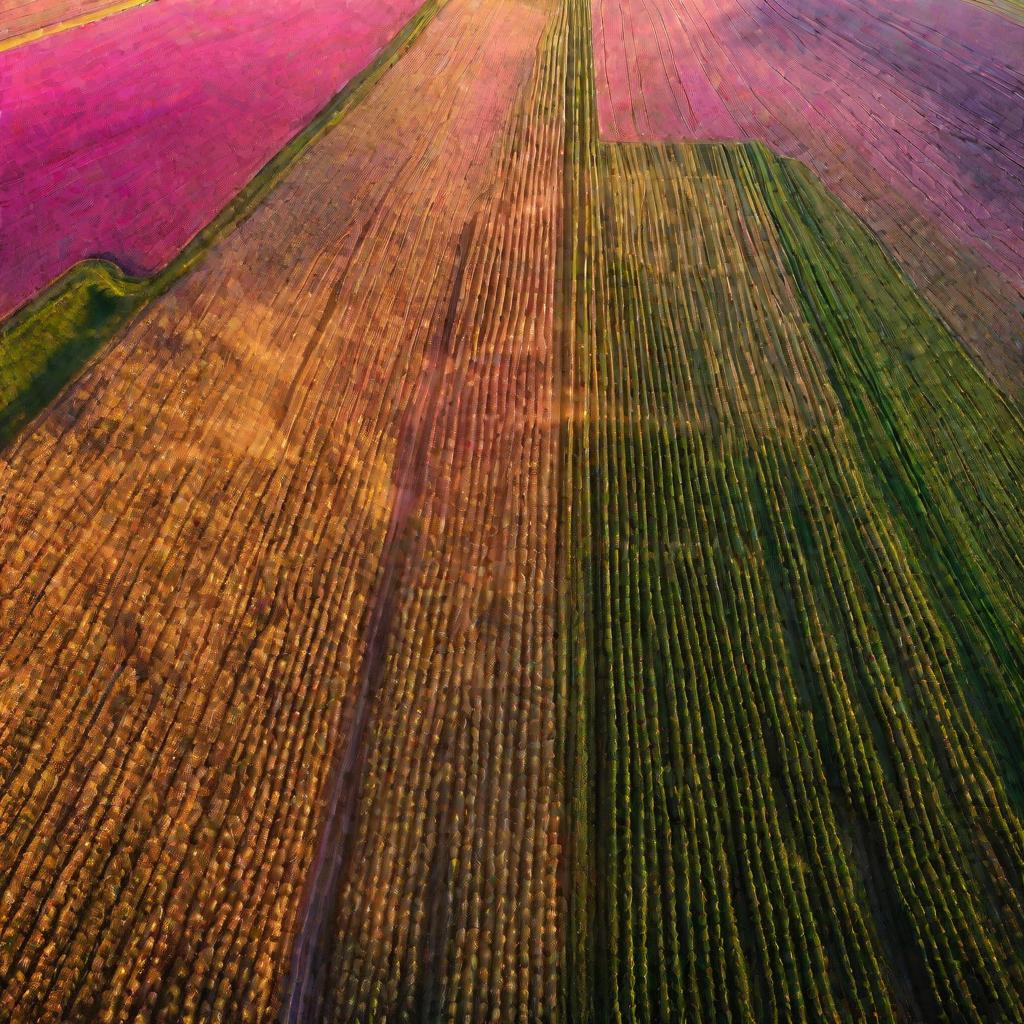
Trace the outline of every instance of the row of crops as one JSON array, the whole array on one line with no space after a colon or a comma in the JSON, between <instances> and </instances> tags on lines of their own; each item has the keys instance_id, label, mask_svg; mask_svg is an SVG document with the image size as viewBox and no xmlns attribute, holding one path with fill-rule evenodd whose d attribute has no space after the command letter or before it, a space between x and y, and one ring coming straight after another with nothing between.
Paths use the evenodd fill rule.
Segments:
<instances>
[{"instance_id":1,"label":"row of crops","mask_svg":"<svg viewBox=\"0 0 1024 1024\"><path fill-rule=\"evenodd\" d=\"M564 18L509 5L521 24L547 23L534 72L526 84L490 173L494 186L481 196L459 246L460 262L419 389L406 413L405 455L386 559L393 558L393 575L373 600L394 602L380 630L388 636L372 688L373 712L361 745L360 791L338 799L351 813L349 844L326 843L345 857L330 935L308 969L323 972L323 1004L295 999L298 970L290 978L284 1019L337 1021L390 1020L538 1021L556 1017L559 928L558 875L561 789L554 769L556 733L554 694L558 424L558 373L554 302L564 130L562 116Z\"/></svg>"},{"instance_id":2,"label":"row of crops","mask_svg":"<svg viewBox=\"0 0 1024 1024\"><path fill-rule=\"evenodd\" d=\"M569 79L575 117L567 174L575 323L570 371L575 415L566 420L565 557L570 584L562 652L569 710L563 739L571 844L564 1009L574 1020L1019 1020L1024 1012L1021 790L1024 518L1020 508L1024 439L1021 421L932 315L872 237L803 169L755 146L600 145L596 136L587 10L575 3Z\"/></svg>"}]
</instances>

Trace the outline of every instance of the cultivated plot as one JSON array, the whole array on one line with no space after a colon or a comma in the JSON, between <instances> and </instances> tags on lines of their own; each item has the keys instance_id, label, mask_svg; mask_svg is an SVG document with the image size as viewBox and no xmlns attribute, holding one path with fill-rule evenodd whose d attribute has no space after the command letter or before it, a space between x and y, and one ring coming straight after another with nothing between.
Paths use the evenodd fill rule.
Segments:
<instances>
[{"instance_id":1,"label":"cultivated plot","mask_svg":"<svg viewBox=\"0 0 1024 1024\"><path fill-rule=\"evenodd\" d=\"M1024 26L959 0L918 0L893 6L865 0L783 0L706 0L650 4L632 0L594 0L594 36L601 135L608 140L760 140L780 154L801 159L884 240L925 296L997 379L1015 393L1024 381L1024 103Z\"/></svg>"},{"instance_id":2,"label":"cultivated plot","mask_svg":"<svg viewBox=\"0 0 1024 1024\"><path fill-rule=\"evenodd\" d=\"M349 1018L357 1006L503 1003L522 1014L553 999L557 787L536 766L554 742L549 564L554 514L553 198L561 131L538 106L560 83L536 78L536 51L550 11L527 3L451 2L362 106L309 153L263 207L130 329L7 455L2 466L3 618L0 672L13 683L3 745L3 1012L12 1020L183 1019L219 1012L234 1020L265 1020L292 991ZM458 928L499 954L486 974L446 957ZM337 969L288 986L295 938ZM367 817L383 779L394 785L388 815ZM516 773L532 748L529 799L520 800ZM340 885L365 880L337 907ZM433 906L453 906L448 925ZM411 713L393 719L390 700ZM337 813L341 833L323 830Z\"/></svg>"}]
</instances>

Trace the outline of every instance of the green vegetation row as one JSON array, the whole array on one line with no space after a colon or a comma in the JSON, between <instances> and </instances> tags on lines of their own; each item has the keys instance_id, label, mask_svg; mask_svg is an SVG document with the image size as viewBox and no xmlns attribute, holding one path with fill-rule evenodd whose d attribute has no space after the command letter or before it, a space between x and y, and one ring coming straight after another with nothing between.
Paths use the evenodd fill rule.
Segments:
<instances>
[{"instance_id":1,"label":"green vegetation row","mask_svg":"<svg viewBox=\"0 0 1024 1024\"><path fill-rule=\"evenodd\" d=\"M625 1021L1012 1021L1024 1019L1024 844L1020 752L1024 747L1024 547L1024 432L1017 414L985 380L874 240L804 169L757 146L605 146L596 139L588 5L574 1L568 76L566 295L568 305L563 526L566 586L562 642L568 925L561 1003L565 1019Z\"/></svg>"},{"instance_id":2,"label":"green vegetation row","mask_svg":"<svg viewBox=\"0 0 1024 1024\"><path fill-rule=\"evenodd\" d=\"M0 449L6 446L31 419L44 408L105 344L145 306L193 269L212 246L248 218L309 148L357 105L386 71L398 61L441 7L444 0L428 0L372 63L352 79L278 154L273 157L220 213L165 268L148 278L131 277L114 263L104 259L88 259L77 264L0 324Z\"/></svg>"}]
</instances>

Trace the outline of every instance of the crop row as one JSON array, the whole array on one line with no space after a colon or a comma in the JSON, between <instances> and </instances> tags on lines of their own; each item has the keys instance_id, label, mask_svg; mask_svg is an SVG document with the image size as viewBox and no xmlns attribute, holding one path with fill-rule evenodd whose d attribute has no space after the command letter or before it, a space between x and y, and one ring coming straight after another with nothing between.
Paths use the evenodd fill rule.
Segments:
<instances>
[{"instance_id":1,"label":"crop row","mask_svg":"<svg viewBox=\"0 0 1024 1024\"><path fill-rule=\"evenodd\" d=\"M341 893L331 1010L324 1019L537 1020L553 1017L557 982L559 785L554 771L554 647L558 426L553 296L562 148L560 26L555 21L541 42L540 60L494 167L495 189L477 207L442 372L435 418L425 442L425 484L415 526L410 526L390 648L357 821L352 870Z\"/></svg>"},{"instance_id":2,"label":"crop row","mask_svg":"<svg viewBox=\"0 0 1024 1024\"><path fill-rule=\"evenodd\" d=\"M556 993L558 785L550 769L554 759L553 647L557 429L553 292L562 127L557 108L561 82L553 52L560 35L552 24L541 43L541 58L490 172L494 188L480 198L464 237L441 334L435 338L402 431L405 449L396 482L409 501L393 511L391 539L394 576L373 599L394 604L379 681L367 692L377 711L365 738L362 795L353 809L322 1019L538 1020L552 1013ZM513 9L520 31L543 22L537 10Z\"/></svg>"}]
</instances>

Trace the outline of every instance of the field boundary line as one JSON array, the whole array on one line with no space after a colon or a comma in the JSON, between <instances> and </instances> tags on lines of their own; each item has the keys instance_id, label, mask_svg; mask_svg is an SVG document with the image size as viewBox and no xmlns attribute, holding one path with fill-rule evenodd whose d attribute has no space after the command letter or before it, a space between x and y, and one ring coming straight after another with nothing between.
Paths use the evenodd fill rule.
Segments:
<instances>
[{"instance_id":1,"label":"field boundary line","mask_svg":"<svg viewBox=\"0 0 1024 1024\"><path fill-rule=\"evenodd\" d=\"M118 0L120 1L85 14L33 29L15 36L0 40L0 53L6 52L75 28L83 27L142 6L150 5L155 0Z\"/></svg>"}]
</instances>

